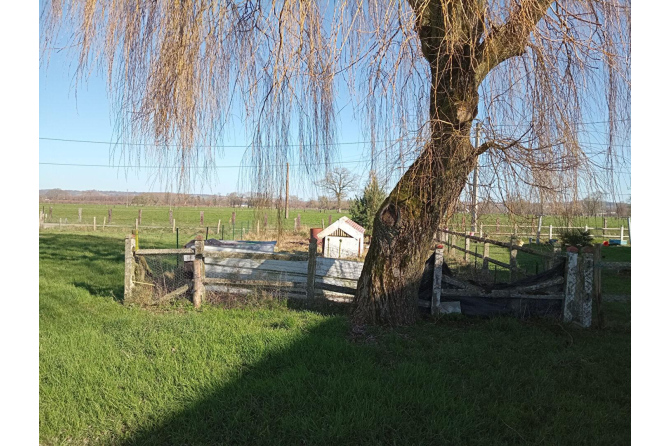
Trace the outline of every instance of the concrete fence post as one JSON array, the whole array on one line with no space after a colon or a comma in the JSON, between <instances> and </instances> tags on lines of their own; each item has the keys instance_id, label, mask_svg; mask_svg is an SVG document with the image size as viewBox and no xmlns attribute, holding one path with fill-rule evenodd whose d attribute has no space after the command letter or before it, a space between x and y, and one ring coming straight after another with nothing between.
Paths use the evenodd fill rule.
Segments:
<instances>
[{"instance_id":1,"label":"concrete fence post","mask_svg":"<svg viewBox=\"0 0 670 446\"><path fill-rule=\"evenodd\" d=\"M577 296L578 310L579 317L577 322L584 328L589 328L592 323L593 280L594 276L593 251L593 247L584 247L579 259L579 284Z\"/></svg>"},{"instance_id":2,"label":"concrete fence post","mask_svg":"<svg viewBox=\"0 0 670 446\"><path fill-rule=\"evenodd\" d=\"M489 254L490 244L486 242L484 245L482 263L482 270L486 272L490 271L489 270Z\"/></svg>"},{"instance_id":3,"label":"concrete fence post","mask_svg":"<svg viewBox=\"0 0 670 446\"><path fill-rule=\"evenodd\" d=\"M567 254L564 287L563 314L562 319L565 324L573 321L577 315L576 296L578 281L578 259L577 248L573 247L568 247Z\"/></svg>"}]
</instances>

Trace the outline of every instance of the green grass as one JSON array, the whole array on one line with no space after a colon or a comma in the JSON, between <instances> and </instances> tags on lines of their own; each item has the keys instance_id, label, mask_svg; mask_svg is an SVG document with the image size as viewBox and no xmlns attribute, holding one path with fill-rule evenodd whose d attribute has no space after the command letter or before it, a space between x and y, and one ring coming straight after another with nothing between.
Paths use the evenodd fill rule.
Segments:
<instances>
[{"instance_id":1,"label":"green grass","mask_svg":"<svg viewBox=\"0 0 670 446\"><path fill-rule=\"evenodd\" d=\"M102 226L103 221L108 215L108 210L112 208L112 224L134 226L140 210L142 210L142 225L170 227L169 206L138 206L81 204L39 203L39 210L43 209L48 216L50 206L52 209L52 218L46 222L58 223L60 219L69 223L78 223L78 209L82 207L82 224L92 225L95 216L98 227ZM256 221L260 221L262 227L266 213L269 227L276 227L277 215L276 209L262 209L222 207L173 207L173 216L179 228L196 228L200 226L200 211L204 212L204 226L216 229L219 219L229 232L232 213L236 212L236 228L239 232L243 227L248 230L255 229ZM302 225L308 227L321 227L322 218L327 226L330 215L334 221L343 216L350 215L346 213L339 213L335 210L321 212L310 209L290 209L288 219L280 219L284 227L293 229L294 220L300 213Z\"/></svg>"},{"instance_id":2,"label":"green grass","mask_svg":"<svg viewBox=\"0 0 670 446\"><path fill-rule=\"evenodd\" d=\"M51 233L40 234L40 444L274 444L469 444L628 444L630 436L630 303L611 303L605 307L608 329L584 331L550 321L521 321L504 318L486 320L461 317L422 320L416 326L395 329L370 328L366 336L351 340L346 316L296 310L285 304L252 309L227 310L207 305L195 312L187 301L153 312L120 304L123 289L123 244L121 238L99 235Z\"/></svg>"}]
</instances>

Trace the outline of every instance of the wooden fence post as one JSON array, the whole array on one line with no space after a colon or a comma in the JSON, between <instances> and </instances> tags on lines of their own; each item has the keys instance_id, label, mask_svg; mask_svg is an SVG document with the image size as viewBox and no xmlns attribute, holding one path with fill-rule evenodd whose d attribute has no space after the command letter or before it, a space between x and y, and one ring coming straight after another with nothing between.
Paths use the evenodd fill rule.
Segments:
<instances>
[{"instance_id":1,"label":"wooden fence post","mask_svg":"<svg viewBox=\"0 0 670 446\"><path fill-rule=\"evenodd\" d=\"M204 211L200 211L200 226L203 226L204 224Z\"/></svg>"},{"instance_id":2,"label":"wooden fence post","mask_svg":"<svg viewBox=\"0 0 670 446\"><path fill-rule=\"evenodd\" d=\"M136 218L135 223L135 231L138 232L139 228L139 220L140 219Z\"/></svg>"},{"instance_id":3,"label":"wooden fence post","mask_svg":"<svg viewBox=\"0 0 670 446\"><path fill-rule=\"evenodd\" d=\"M107 219L107 217L103 217L103 225L102 230L104 231L106 225Z\"/></svg>"},{"instance_id":4,"label":"wooden fence post","mask_svg":"<svg viewBox=\"0 0 670 446\"><path fill-rule=\"evenodd\" d=\"M436 315L440 314L442 273L443 261L443 245L439 244L435 249L434 268L432 291L431 308L431 315Z\"/></svg>"},{"instance_id":5,"label":"wooden fence post","mask_svg":"<svg viewBox=\"0 0 670 446\"><path fill-rule=\"evenodd\" d=\"M96 221L96 217L94 215L93 220L93 231L96 231L97 227Z\"/></svg>"},{"instance_id":6,"label":"wooden fence post","mask_svg":"<svg viewBox=\"0 0 670 446\"><path fill-rule=\"evenodd\" d=\"M297 228L300 229L302 228L301 221L301 216L299 213L297 216Z\"/></svg>"},{"instance_id":7,"label":"wooden fence post","mask_svg":"<svg viewBox=\"0 0 670 446\"><path fill-rule=\"evenodd\" d=\"M78 208L78 223L81 223L82 221L82 208Z\"/></svg>"},{"instance_id":8,"label":"wooden fence post","mask_svg":"<svg viewBox=\"0 0 670 446\"><path fill-rule=\"evenodd\" d=\"M294 231L297 232L298 228L298 219L296 218L294 218Z\"/></svg>"},{"instance_id":9,"label":"wooden fence post","mask_svg":"<svg viewBox=\"0 0 670 446\"><path fill-rule=\"evenodd\" d=\"M620 229L620 241L623 242L624 238L624 226L622 225Z\"/></svg>"},{"instance_id":10,"label":"wooden fence post","mask_svg":"<svg viewBox=\"0 0 670 446\"><path fill-rule=\"evenodd\" d=\"M593 299L596 305L596 324L597 328L602 328L604 324L604 315L602 309L602 303L601 270L600 264L602 257L602 245L597 243L594 247L593 262Z\"/></svg>"},{"instance_id":11,"label":"wooden fence post","mask_svg":"<svg viewBox=\"0 0 670 446\"><path fill-rule=\"evenodd\" d=\"M541 231L542 227L542 222L543 216L539 216L539 222L537 232L536 244L540 244Z\"/></svg>"},{"instance_id":12,"label":"wooden fence post","mask_svg":"<svg viewBox=\"0 0 670 446\"><path fill-rule=\"evenodd\" d=\"M516 279L517 273L517 250L512 248L514 245L515 236L511 236L510 241L509 266L510 264L510 282L512 282Z\"/></svg>"},{"instance_id":13,"label":"wooden fence post","mask_svg":"<svg viewBox=\"0 0 670 446\"><path fill-rule=\"evenodd\" d=\"M483 223L480 223L479 233L479 237L482 238L483 238Z\"/></svg>"},{"instance_id":14,"label":"wooden fence post","mask_svg":"<svg viewBox=\"0 0 670 446\"><path fill-rule=\"evenodd\" d=\"M311 299L315 298L315 287L316 265L316 260L317 242L316 238L310 238L308 258L307 273L307 279L306 290L307 298Z\"/></svg>"},{"instance_id":15,"label":"wooden fence post","mask_svg":"<svg viewBox=\"0 0 670 446\"><path fill-rule=\"evenodd\" d=\"M141 225L142 213L142 209L138 209L138 225Z\"/></svg>"},{"instance_id":16,"label":"wooden fence post","mask_svg":"<svg viewBox=\"0 0 670 446\"><path fill-rule=\"evenodd\" d=\"M553 225L550 224L549 227L549 240L553 239Z\"/></svg>"},{"instance_id":17,"label":"wooden fence post","mask_svg":"<svg viewBox=\"0 0 670 446\"><path fill-rule=\"evenodd\" d=\"M130 235L126 235L125 242L125 263L124 286L124 302L129 302L132 295L132 290L134 286L134 266L135 262L134 259L135 239Z\"/></svg>"},{"instance_id":18,"label":"wooden fence post","mask_svg":"<svg viewBox=\"0 0 670 446\"><path fill-rule=\"evenodd\" d=\"M603 239L606 238L606 231L605 233L607 226L607 218L603 217L603 221L602 236Z\"/></svg>"},{"instance_id":19,"label":"wooden fence post","mask_svg":"<svg viewBox=\"0 0 670 446\"><path fill-rule=\"evenodd\" d=\"M490 244L488 243L484 243L483 255L482 264L482 270L488 273L489 269L489 254Z\"/></svg>"},{"instance_id":20,"label":"wooden fence post","mask_svg":"<svg viewBox=\"0 0 670 446\"><path fill-rule=\"evenodd\" d=\"M169 223L172 224L173 222L173 211L171 208L169 211Z\"/></svg>"},{"instance_id":21,"label":"wooden fence post","mask_svg":"<svg viewBox=\"0 0 670 446\"><path fill-rule=\"evenodd\" d=\"M54 207L50 206L49 211L49 215L48 217L50 221L52 220L53 216L53 208Z\"/></svg>"},{"instance_id":22,"label":"wooden fence post","mask_svg":"<svg viewBox=\"0 0 670 446\"><path fill-rule=\"evenodd\" d=\"M62 218L59 218L59 230L62 230Z\"/></svg>"},{"instance_id":23,"label":"wooden fence post","mask_svg":"<svg viewBox=\"0 0 670 446\"><path fill-rule=\"evenodd\" d=\"M322 229L325 229L325 223L323 218L322 221Z\"/></svg>"},{"instance_id":24,"label":"wooden fence post","mask_svg":"<svg viewBox=\"0 0 670 446\"><path fill-rule=\"evenodd\" d=\"M332 224L332 215L329 215L329 220L328 218L329 224L328 222L329 226Z\"/></svg>"},{"instance_id":25,"label":"wooden fence post","mask_svg":"<svg viewBox=\"0 0 670 446\"><path fill-rule=\"evenodd\" d=\"M109 207L108 212L107 222L110 224L112 223L112 209L110 208Z\"/></svg>"},{"instance_id":26,"label":"wooden fence post","mask_svg":"<svg viewBox=\"0 0 670 446\"><path fill-rule=\"evenodd\" d=\"M44 225L44 212L42 211L40 211L40 215L39 226L40 229L43 229Z\"/></svg>"},{"instance_id":27,"label":"wooden fence post","mask_svg":"<svg viewBox=\"0 0 670 446\"><path fill-rule=\"evenodd\" d=\"M496 233L499 234L500 230L500 219L498 218L496 218Z\"/></svg>"},{"instance_id":28,"label":"wooden fence post","mask_svg":"<svg viewBox=\"0 0 670 446\"><path fill-rule=\"evenodd\" d=\"M176 229L176 219L173 219L172 222L172 232L175 233Z\"/></svg>"},{"instance_id":29,"label":"wooden fence post","mask_svg":"<svg viewBox=\"0 0 670 446\"><path fill-rule=\"evenodd\" d=\"M217 229L217 237L219 233L220 235L221 225L221 219L218 220Z\"/></svg>"},{"instance_id":30,"label":"wooden fence post","mask_svg":"<svg viewBox=\"0 0 670 446\"><path fill-rule=\"evenodd\" d=\"M193 303L195 308L200 308L204 292L203 277L204 279L204 243L202 235L197 235L195 242L195 252L193 270Z\"/></svg>"},{"instance_id":31,"label":"wooden fence post","mask_svg":"<svg viewBox=\"0 0 670 446\"><path fill-rule=\"evenodd\" d=\"M260 234L260 220L257 220L256 229L256 233L257 235Z\"/></svg>"},{"instance_id":32,"label":"wooden fence post","mask_svg":"<svg viewBox=\"0 0 670 446\"><path fill-rule=\"evenodd\" d=\"M470 248L470 238L466 236L465 239L465 246L464 259L466 262L469 261L469 252L468 252Z\"/></svg>"},{"instance_id":33,"label":"wooden fence post","mask_svg":"<svg viewBox=\"0 0 670 446\"><path fill-rule=\"evenodd\" d=\"M563 315L562 319L565 324L573 321L576 312L575 303L577 283L578 263L578 259L577 248L569 247L567 253L564 288Z\"/></svg>"}]
</instances>

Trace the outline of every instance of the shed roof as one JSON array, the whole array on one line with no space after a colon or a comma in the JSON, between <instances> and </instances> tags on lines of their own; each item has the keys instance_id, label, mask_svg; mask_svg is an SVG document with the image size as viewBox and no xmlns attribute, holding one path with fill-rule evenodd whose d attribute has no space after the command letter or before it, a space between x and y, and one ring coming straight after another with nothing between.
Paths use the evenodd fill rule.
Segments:
<instances>
[{"instance_id":1,"label":"shed roof","mask_svg":"<svg viewBox=\"0 0 670 446\"><path fill-rule=\"evenodd\" d=\"M345 216L337 220L317 234L317 239L322 239L340 229L349 235L355 238L361 238L365 232L365 228L359 225L352 220Z\"/></svg>"}]
</instances>

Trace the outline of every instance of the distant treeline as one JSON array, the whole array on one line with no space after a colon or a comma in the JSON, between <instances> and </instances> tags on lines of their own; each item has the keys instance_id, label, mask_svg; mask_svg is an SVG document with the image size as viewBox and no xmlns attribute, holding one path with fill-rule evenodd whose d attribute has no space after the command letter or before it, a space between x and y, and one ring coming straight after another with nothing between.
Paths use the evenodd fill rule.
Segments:
<instances>
[{"instance_id":1,"label":"distant treeline","mask_svg":"<svg viewBox=\"0 0 670 446\"><path fill-rule=\"evenodd\" d=\"M252 193L231 193L223 195L186 194L165 192L161 193L104 191L73 191L57 189L39 190L40 202L49 203L111 204L141 206L215 207L271 208L283 205L283 201ZM518 215L606 216L629 217L631 213L631 204L625 202L617 203L605 201L600 194L593 194L582 200L566 203L539 203L519 198L509 199L504 203L495 202L491 200L481 200L478 205L479 215L512 213ZM320 195L316 200L304 200L296 196L289 196L289 205L290 209L304 209L327 210L337 209L335 199ZM457 208L456 213L466 213L470 211L470 203L461 202ZM345 199L342 203L342 210L347 211L352 203Z\"/></svg>"}]
</instances>

